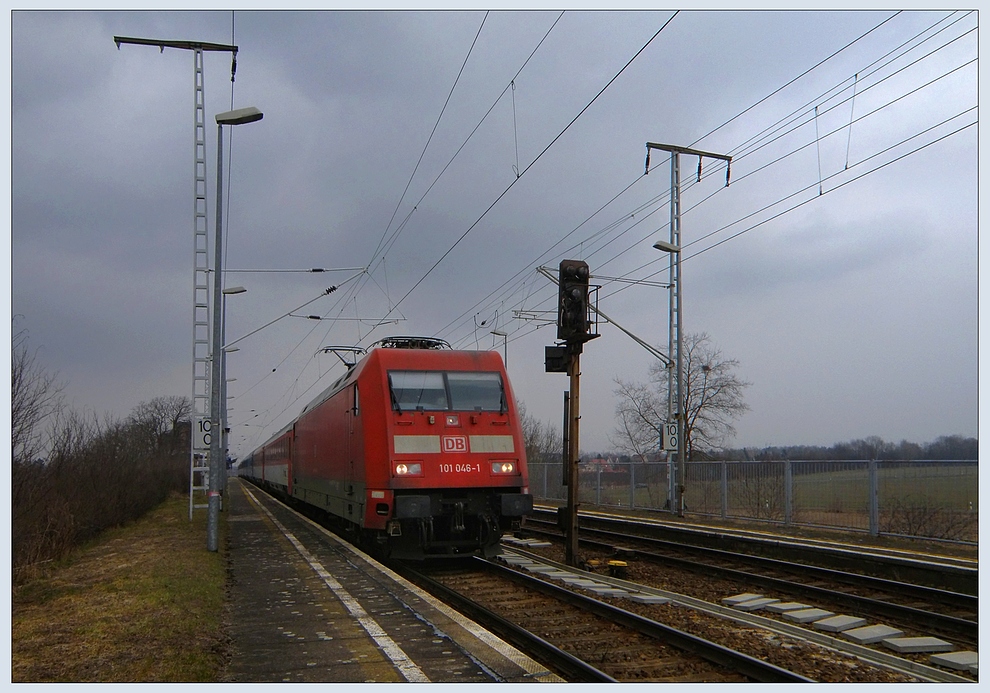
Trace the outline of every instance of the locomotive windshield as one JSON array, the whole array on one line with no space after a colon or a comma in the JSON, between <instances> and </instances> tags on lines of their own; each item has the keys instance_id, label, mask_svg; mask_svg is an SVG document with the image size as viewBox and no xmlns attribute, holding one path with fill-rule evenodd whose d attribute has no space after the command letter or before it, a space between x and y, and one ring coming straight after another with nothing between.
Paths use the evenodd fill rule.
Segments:
<instances>
[{"instance_id":1,"label":"locomotive windshield","mask_svg":"<svg viewBox=\"0 0 990 693\"><path fill-rule=\"evenodd\" d=\"M451 398L452 410L480 410L485 411L502 410L504 401L501 377L497 372L476 372L472 373L456 372L447 372L447 380Z\"/></svg>"},{"instance_id":2,"label":"locomotive windshield","mask_svg":"<svg viewBox=\"0 0 990 693\"><path fill-rule=\"evenodd\" d=\"M423 410L428 411L504 411L506 407L501 376L496 372L389 371L389 379L393 409L399 411Z\"/></svg>"}]
</instances>

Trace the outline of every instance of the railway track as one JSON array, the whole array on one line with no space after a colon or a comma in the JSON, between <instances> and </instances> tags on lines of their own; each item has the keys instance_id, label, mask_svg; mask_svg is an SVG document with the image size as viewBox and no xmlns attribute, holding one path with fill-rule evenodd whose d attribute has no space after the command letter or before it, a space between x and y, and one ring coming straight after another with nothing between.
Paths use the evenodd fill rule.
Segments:
<instances>
[{"instance_id":1,"label":"railway track","mask_svg":"<svg viewBox=\"0 0 990 693\"><path fill-rule=\"evenodd\" d=\"M582 511L580 518L581 531L609 531L623 535L661 542L666 541L668 546L691 551L720 550L734 554L775 559L865 576L871 576L901 583L932 587L975 598L978 593L979 580L976 561L952 557L924 555L912 552L811 540L738 530L730 530L663 522L601 512ZM527 518L527 525L536 524L543 527L556 526L557 510L545 506L534 508L534 513Z\"/></svg>"},{"instance_id":2,"label":"railway track","mask_svg":"<svg viewBox=\"0 0 990 693\"><path fill-rule=\"evenodd\" d=\"M872 652L861 646L835 647L837 638L751 614L744 614L703 599L663 592L647 580L640 584L581 571L566 576L570 568L522 550L503 546L500 563L539 563L534 567L510 568L479 559L432 569L430 576L411 576L406 565L392 567L543 663L550 670L571 681L687 681L958 682L974 680L898 657ZM659 603L617 596L589 597L587 584L579 584L593 577L600 587L614 586L644 596L670 595ZM551 584L567 576L567 590ZM497 580L501 587L483 588L486 580ZM630 574L643 566L643 561L632 561ZM703 582L695 573L692 582ZM587 626L583 620L595 617Z\"/></svg>"},{"instance_id":3,"label":"railway track","mask_svg":"<svg viewBox=\"0 0 990 693\"><path fill-rule=\"evenodd\" d=\"M405 565L400 568L406 577L538 659L573 682L810 682L815 680L776 665L666 625L646 617L508 567L478 560L465 567L431 569L427 572Z\"/></svg>"},{"instance_id":4,"label":"railway track","mask_svg":"<svg viewBox=\"0 0 990 693\"><path fill-rule=\"evenodd\" d=\"M933 666L927 654L894 655L882 646L857 644L831 633L807 626L726 606L728 599L710 601L662 589L639 582L578 570L578 574L609 586L664 598L665 606L634 606L623 600L623 607L688 632L702 635L708 639L822 682L874 682L885 681L966 682L975 680L975 671L959 673L959 668ZM545 579L561 579L553 576L551 570L575 571L569 567L522 548L514 541L503 547L504 555L499 559L539 574ZM710 583L704 578L693 576L692 583ZM524 566L525 561L535 561L537 566Z\"/></svg>"},{"instance_id":5,"label":"railway track","mask_svg":"<svg viewBox=\"0 0 990 693\"><path fill-rule=\"evenodd\" d=\"M812 600L825 607L852 611L862 616L881 618L906 629L949 638L969 648L978 646L978 604L975 596L831 569L701 547L686 547L663 540L636 537L612 531L582 529L581 546L605 556L634 551L637 562L648 561L656 565L734 582L742 589L768 590L791 598ZM557 542L563 541L562 535L542 522L539 530L529 522L527 531Z\"/></svg>"}]
</instances>

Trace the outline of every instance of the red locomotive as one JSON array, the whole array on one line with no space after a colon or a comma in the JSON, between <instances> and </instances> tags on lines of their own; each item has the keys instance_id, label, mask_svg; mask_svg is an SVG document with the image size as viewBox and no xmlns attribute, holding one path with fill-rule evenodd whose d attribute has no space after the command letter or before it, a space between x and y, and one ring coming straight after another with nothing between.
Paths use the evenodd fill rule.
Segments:
<instances>
[{"instance_id":1,"label":"red locomotive","mask_svg":"<svg viewBox=\"0 0 990 693\"><path fill-rule=\"evenodd\" d=\"M392 558L428 558L495 553L502 533L518 526L524 515L532 512L524 445L514 399L500 355L493 351L455 351L440 339L414 337L393 337L376 343L365 356L303 410L299 417L249 456L240 466L240 474L325 514L353 533L360 544Z\"/></svg>"}]
</instances>

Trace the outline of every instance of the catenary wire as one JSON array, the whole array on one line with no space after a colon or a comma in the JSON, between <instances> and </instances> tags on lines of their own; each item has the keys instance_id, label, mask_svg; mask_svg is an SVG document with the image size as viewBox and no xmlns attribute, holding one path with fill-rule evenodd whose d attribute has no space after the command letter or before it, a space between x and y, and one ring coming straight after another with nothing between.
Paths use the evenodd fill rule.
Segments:
<instances>
[{"instance_id":1,"label":"catenary wire","mask_svg":"<svg viewBox=\"0 0 990 693\"><path fill-rule=\"evenodd\" d=\"M676 11L646 43L619 71L563 129L518 175L496 198L485 210L440 257L414 285L400 298L395 307L404 302L457 246L461 242L471 233L484 218L516 184L554 145L572 125L576 122L649 46L671 22L680 11Z\"/></svg>"},{"instance_id":2,"label":"catenary wire","mask_svg":"<svg viewBox=\"0 0 990 693\"><path fill-rule=\"evenodd\" d=\"M607 232L606 230L601 230L603 231L599 231L598 234L603 234ZM528 332L536 331L534 330L539 329L538 327L536 328L534 328ZM630 187L637 182L638 182L639 179L638 178L636 182L635 180L634 183L629 186L626 187ZM559 242L555 243L553 247L557 247L555 246L561 242L559 241L557 241ZM704 252L704 250L700 251L698 251L700 252L695 254L698 254L701 252ZM867 175L869 172L865 173L867 174L863 174L863 175ZM844 185L848 183L846 183L841 184ZM509 283L512 281L510 279L510 282L506 282ZM480 304L476 304L476 306L481 304L479 303ZM714 245L710 247L715 247ZM574 231L570 232L573 233L574 233ZM737 181L734 182L738 182L738 178ZM725 241L722 241L719 243L723 242ZM570 234L567 235L570 236ZM857 121L859 120L858 118ZM853 181L848 181L851 182ZM725 239L728 240L730 239ZM609 243L611 242L610 240ZM617 195L616 197L618 197ZM513 337L512 339L514 339ZM576 229L575 230L576 232Z\"/></svg>"},{"instance_id":3,"label":"catenary wire","mask_svg":"<svg viewBox=\"0 0 990 693\"><path fill-rule=\"evenodd\" d=\"M948 119L937 125L933 126L925 131L917 134L908 139L901 142L896 145L893 145L894 148L903 144L910 139L915 138L923 134L940 126L960 116L969 111L964 111L964 112L953 117ZM627 276L636 272L640 271L646 267L647 267L653 264L656 264L657 261L653 261L633 270L625 275ZM915 151L920 151L920 149L922 149L928 146L927 144L920 147ZM701 253L701 252L705 252L708 248L704 249L694 254L697 255ZM657 272L651 275L648 276L652 277L657 275L655 274L660 274L663 270L659 271L661 272ZM878 155L884 153L882 152L878 152L877 154L868 158L874 158ZM739 234L736 234L734 237L741 235L750 229L748 229ZM843 183L839 186L835 186L837 187L841 187L849 183ZM779 202L773 204L768 206L771 207L777 204L781 201L777 201ZM903 95L897 99L895 99L895 101L901 99L899 98L904 98L904 95ZM610 294L607 295L609 296L613 295L618 292L614 292ZM758 224L754 225L754 227L759 225L766 222L760 222L760 224ZM630 287L623 287L623 289L620 289L620 291L625 289ZM813 143L809 143L809 144L803 146L810 146L810 144L814 144ZM883 167L877 167L876 171L877 170L878 170ZM858 176L857 179L864 177L862 176ZM689 245L692 245L694 244L698 241L696 241ZM888 150L892 148L888 148L888 149L883 151L890 151ZM839 172L839 174L835 174L835 175L839 175L843 172ZM838 128L837 131L842 129L843 128ZM525 334L527 334L531 333L531 331L530 331ZM733 223L739 223L737 219L737 221ZM719 243L714 245L721 244L721 242L719 242ZM830 176L830 178L834 177L835 176ZM912 91L917 91L917 89L916 89ZM945 138L943 137L944 138L940 138L940 140ZM964 66L960 66L960 67L964 67L965 65ZM903 157L898 157L901 158L905 158ZM974 109L970 109L968 110L972 110ZM713 234L709 234L709 236L711 235ZM711 247L715 247L713 246L715 245L711 246ZM480 303L476 305L480 305ZM453 339L452 337L452 341L454 341ZM958 69L960 68L955 68ZM848 181L851 182L853 181ZM748 215L751 216L753 215Z\"/></svg>"},{"instance_id":4,"label":"catenary wire","mask_svg":"<svg viewBox=\"0 0 990 693\"><path fill-rule=\"evenodd\" d=\"M894 18L900 13L895 13L870 29L826 58L762 98L695 142L699 142L721 129L796 82L872 33ZM606 206L614 201L634 185L642 179L638 177L604 206L565 236L566 238L573 234ZM495 293L501 291L505 286L513 281L521 274L530 272L533 266L540 262L540 258L523 268L512 278L496 289ZM454 323L463 322L464 316L482 305L487 299L482 299L471 308L454 321L443 328L440 333L444 334ZM544 257L564 239L560 239L540 257Z\"/></svg>"},{"instance_id":5,"label":"catenary wire","mask_svg":"<svg viewBox=\"0 0 990 693\"><path fill-rule=\"evenodd\" d=\"M442 117L443 111L446 107L449 102L454 90L454 87L452 87L450 93L447 98L447 101L444 105L444 109L441 110L441 114L438 118L437 122L423 151L418 162L417 163L412 176L410 177L410 181L407 183L406 188L402 194L398 203L397 202L396 211L397 212L413 179L425 152L428 147L431 140ZM556 19L553 24L541 40L537 46L519 69L516 74L517 79L519 75L525 67L526 65L546 39L549 34L560 20L564 13L562 11ZM356 287L348 291L348 292L343 298L346 306L347 301L351 299L356 299L356 295L363 286L364 282L359 282ZM390 243L394 243L394 241L398 234L405 225L409 218L415 210L415 206L405 218L400 226L397 231L393 233L392 237L390 239ZM479 29L472 44L471 49L468 54L462 66L457 79L459 79L461 73L463 73L464 65L466 65L468 58L476 43L481 31L481 26ZM388 233L386 226L386 230L383 234L382 241L380 241L378 246L373 254L372 261L373 264L378 255L378 251L382 249L382 244L384 240ZM398 307L395 305L390 305L389 315ZM379 264L384 263L385 254L384 252L379 260ZM489 110L489 112L494 109L495 106L498 102L498 98ZM368 279L373 279L369 271L366 275ZM282 361L283 364L286 359L290 356L292 352L290 352ZM458 154L465 145L466 145L466 141L458 150ZM330 330L334 326L331 324L327 331L327 336ZM479 122L475 129L475 131L480 127L481 123ZM387 253L387 248L390 247L390 244L386 246L385 250ZM303 372L306 368L306 365L303 366ZM395 211L393 214L393 221L395 216ZM482 23L482 28L484 25L484 20ZM433 185L429 186L432 190ZM391 226L391 220L388 225ZM454 86L456 87L456 79ZM448 168L451 163L448 163ZM444 170L445 172L447 167L445 167ZM485 16L487 19L487 12ZM294 350L298 348L299 344ZM487 113L485 117L487 118ZM474 132L472 132L473 137ZM436 182L434 180L434 185ZM499 98L501 98L501 94ZM482 123L484 119L483 117ZM265 377L267 377L267 373ZM456 152L455 155L456 158ZM425 199L425 193L424 196ZM387 297L387 291L386 294Z\"/></svg>"}]
</instances>

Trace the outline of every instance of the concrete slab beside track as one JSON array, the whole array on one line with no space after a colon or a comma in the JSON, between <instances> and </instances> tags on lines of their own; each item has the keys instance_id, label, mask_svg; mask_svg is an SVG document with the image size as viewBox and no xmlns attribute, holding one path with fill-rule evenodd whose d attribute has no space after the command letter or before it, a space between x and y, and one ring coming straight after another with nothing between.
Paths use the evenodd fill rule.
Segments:
<instances>
[{"instance_id":1,"label":"concrete slab beside track","mask_svg":"<svg viewBox=\"0 0 990 693\"><path fill-rule=\"evenodd\" d=\"M231 478L224 504L228 523L229 601L226 620L231 642L231 656L224 679L229 682L548 682L562 681L538 663L320 527L279 504L249 484Z\"/></svg>"}]
</instances>

